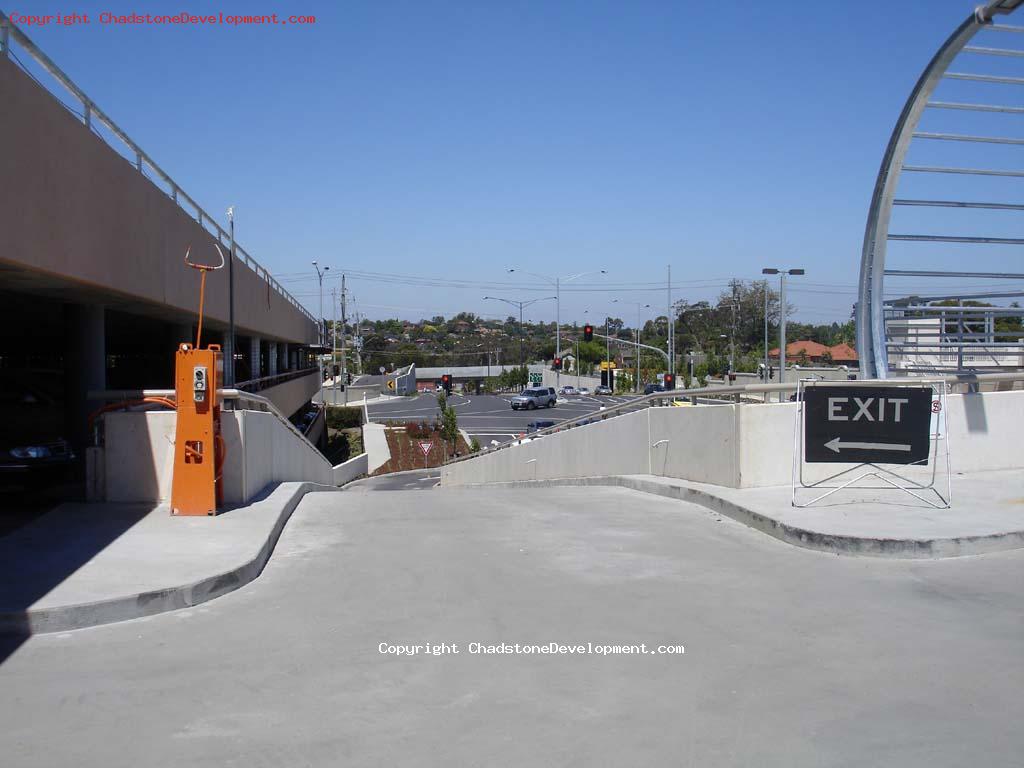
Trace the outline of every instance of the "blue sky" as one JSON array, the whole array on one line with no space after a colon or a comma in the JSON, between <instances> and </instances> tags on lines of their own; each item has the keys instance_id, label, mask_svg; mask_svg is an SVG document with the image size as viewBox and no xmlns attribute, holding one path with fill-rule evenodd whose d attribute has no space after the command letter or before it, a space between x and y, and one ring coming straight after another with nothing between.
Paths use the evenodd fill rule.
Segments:
<instances>
[{"instance_id":1,"label":"blue sky","mask_svg":"<svg viewBox=\"0 0 1024 768\"><path fill-rule=\"evenodd\" d=\"M318 298L310 260L355 272L350 284L356 307L369 317L450 315L460 310L505 317L505 305L481 300L485 294L527 299L551 292L532 278L509 276L506 268L561 276L604 267L608 276L581 278L563 290L562 321L603 318L615 299L665 306L665 265L672 264L676 298L713 298L730 278L759 279L761 266L803 266L808 274L791 294L803 322L844 320L853 301L866 210L885 143L909 90L935 50L978 0L775 2L442 2L122 3L113 1L57 8L62 12L196 12L313 14L318 23L299 27L115 27L98 24L33 28L26 32L210 213L236 206L238 240L315 312ZM385 282L358 275L366 272L465 282L454 286ZM54 12L47 4L5 5L5 12ZM526 317L553 320L553 302L540 302ZM632 323L636 309L614 312Z\"/></svg>"}]
</instances>

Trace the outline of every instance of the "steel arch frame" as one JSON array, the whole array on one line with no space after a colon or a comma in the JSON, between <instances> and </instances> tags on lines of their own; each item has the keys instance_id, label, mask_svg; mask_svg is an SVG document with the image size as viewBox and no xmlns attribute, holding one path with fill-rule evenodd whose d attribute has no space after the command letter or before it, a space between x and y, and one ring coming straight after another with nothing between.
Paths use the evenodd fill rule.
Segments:
<instances>
[{"instance_id":1,"label":"steel arch frame","mask_svg":"<svg viewBox=\"0 0 1024 768\"><path fill-rule=\"evenodd\" d=\"M888 233L894 198L905 158L915 131L932 94L953 60L980 29L992 23L994 15L1012 13L1024 0L988 0L961 24L938 50L917 81L898 119L886 149L876 181L868 214L862 251L856 312L856 332L861 378L888 378L888 358L885 332L883 290Z\"/></svg>"}]
</instances>

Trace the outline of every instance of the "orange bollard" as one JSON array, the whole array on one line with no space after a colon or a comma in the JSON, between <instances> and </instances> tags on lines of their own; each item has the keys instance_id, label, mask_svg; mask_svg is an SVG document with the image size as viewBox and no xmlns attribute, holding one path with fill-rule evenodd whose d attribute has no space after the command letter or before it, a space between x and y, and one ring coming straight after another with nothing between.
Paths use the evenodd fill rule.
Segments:
<instances>
[{"instance_id":1,"label":"orange bollard","mask_svg":"<svg viewBox=\"0 0 1024 768\"><path fill-rule=\"evenodd\" d=\"M175 515L215 515L223 498L221 476L223 461L223 441L221 435L221 402L218 391L223 375L223 357L219 345L209 345L206 350L194 349L189 343L181 343L176 353L175 383L177 407L174 471L172 481L171 512Z\"/></svg>"}]
</instances>

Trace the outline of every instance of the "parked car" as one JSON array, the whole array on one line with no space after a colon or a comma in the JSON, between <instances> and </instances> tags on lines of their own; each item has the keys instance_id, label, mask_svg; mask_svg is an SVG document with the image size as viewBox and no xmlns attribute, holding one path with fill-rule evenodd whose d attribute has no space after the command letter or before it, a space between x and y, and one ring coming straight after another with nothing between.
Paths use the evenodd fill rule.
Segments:
<instances>
[{"instance_id":1,"label":"parked car","mask_svg":"<svg viewBox=\"0 0 1024 768\"><path fill-rule=\"evenodd\" d=\"M567 385L562 387L559 391L559 394L564 395L569 395L578 394L575 388Z\"/></svg>"},{"instance_id":2,"label":"parked car","mask_svg":"<svg viewBox=\"0 0 1024 768\"><path fill-rule=\"evenodd\" d=\"M554 426L556 422L548 420L544 420L542 421L538 421L530 422L527 426L527 433L532 433Z\"/></svg>"},{"instance_id":3,"label":"parked car","mask_svg":"<svg viewBox=\"0 0 1024 768\"><path fill-rule=\"evenodd\" d=\"M547 388L533 387L524 390L518 395L512 398L510 402L511 408L515 410L523 409L528 410L532 410L541 407L552 407L556 405L557 397L553 388Z\"/></svg>"},{"instance_id":4,"label":"parked car","mask_svg":"<svg viewBox=\"0 0 1024 768\"><path fill-rule=\"evenodd\" d=\"M589 388L585 387L581 387L577 390L577 394L581 395L582 396L589 395L591 394Z\"/></svg>"},{"instance_id":5,"label":"parked car","mask_svg":"<svg viewBox=\"0 0 1024 768\"><path fill-rule=\"evenodd\" d=\"M63 435L64 408L58 396L48 390L44 378L37 381L28 376L5 374L0 379L0 423L4 424L0 436L0 482L47 482L66 478L75 461L75 454Z\"/></svg>"},{"instance_id":6,"label":"parked car","mask_svg":"<svg viewBox=\"0 0 1024 768\"><path fill-rule=\"evenodd\" d=\"M595 388L594 393L596 395L612 395L613 393L612 389L605 385L600 385Z\"/></svg>"},{"instance_id":7,"label":"parked car","mask_svg":"<svg viewBox=\"0 0 1024 768\"><path fill-rule=\"evenodd\" d=\"M644 393L645 395L649 395L658 392L664 392L665 390L663 384L652 383L645 386Z\"/></svg>"}]
</instances>

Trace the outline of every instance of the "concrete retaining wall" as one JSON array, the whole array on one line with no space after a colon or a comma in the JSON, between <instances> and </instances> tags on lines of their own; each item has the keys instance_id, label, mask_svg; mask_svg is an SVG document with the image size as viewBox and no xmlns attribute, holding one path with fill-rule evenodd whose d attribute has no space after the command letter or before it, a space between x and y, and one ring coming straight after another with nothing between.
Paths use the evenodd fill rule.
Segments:
<instances>
[{"instance_id":1,"label":"concrete retaining wall","mask_svg":"<svg viewBox=\"0 0 1024 768\"><path fill-rule=\"evenodd\" d=\"M783 485L791 483L796 403L652 408L580 427L442 468L442 485L457 485L524 480L639 474L652 474L735 488ZM1024 428L1024 391L948 396L947 401L947 435L940 444L940 464L944 464L945 439L949 441L952 470L964 472L1024 468L1024 453L1019 448ZM843 464L804 465L804 477L809 483L852 466ZM922 480L932 472L932 466L906 468L903 473Z\"/></svg>"},{"instance_id":2,"label":"concrete retaining wall","mask_svg":"<svg viewBox=\"0 0 1024 768\"><path fill-rule=\"evenodd\" d=\"M283 482L311 482L323 485L337 485L367 472L365 454L335 467L314 447L269 413L254 411L233 411L222 414L222 430L227 454L223 474L225 504L246 504L272 484ZM117 502L164 502L170 500L173 472L176 414L172 412L124 412L105 415L105 444L102 458L89 464L105 475L101 484L90 479L89 486L104 489L104 497L89 500Z\"/></svg>"}]
</instances>

